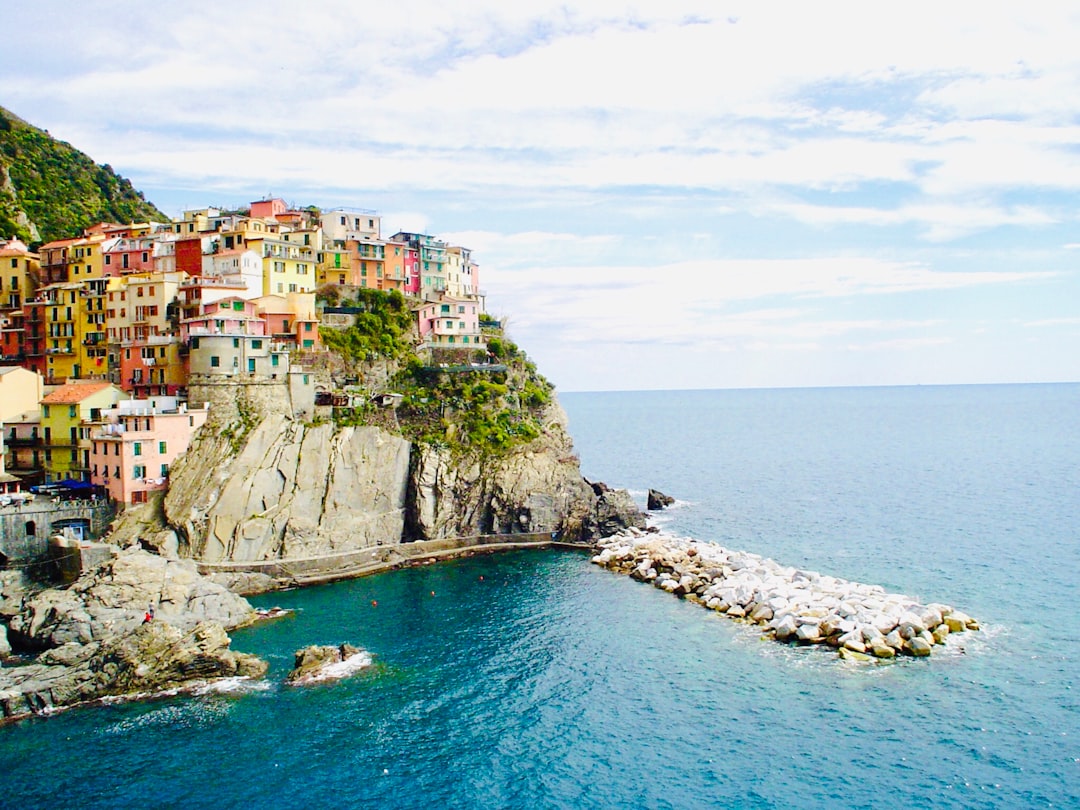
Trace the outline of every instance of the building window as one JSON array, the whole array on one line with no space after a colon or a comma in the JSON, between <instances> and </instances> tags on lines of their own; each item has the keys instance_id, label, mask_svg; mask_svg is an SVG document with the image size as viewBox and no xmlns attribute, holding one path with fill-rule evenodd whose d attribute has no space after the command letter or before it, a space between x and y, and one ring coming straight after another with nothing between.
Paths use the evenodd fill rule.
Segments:
<instances>
[{"instance_id":1,"label":"building window","mask_svg":"<svg viewBox=\"0 0 1080 810\"><path fill-rule=\"evenodd\" d=\"M70 405L69 408L69 412L68 414L69 418L75 418L76 414L76 406L74 405Z\"/></svg>"},{"instance_id":2,"label":"building window","mask_svg":"<svg viewBox=\"0 0 1080 810\"><path fill-rule=\"evenodd\" d=\"M210 361L210 366L214 368L220 367L220 357L216 356L211 356Z\"/></svg>"},{"instance_id":3,"label":"building window","mask_svg":"<svg viewBox=\"0 0 1080 810\"><path fill-rule=\"evenodd\" d=\"M169 464L160 464L160 477L164 478L168 476L169 470Z\"/></svg>"},{"instance_id":4,"label":"building window","mask_svg":"<svg viewBox=\"0 0 1080 810\"><path fill-rule=\"evenodd\" d=\"M159 441L158 446L158 450L159 454L167 454L167 441Z\"/></svg>"},{"instance_id":5,"label":"building window","mask_svg":"<svg viewBox=\"0 0 1080 810\"><path fill-rule=\"evenodd\" d=\"M146 477L146 469L144 465L133 465L133 479L137 480L142 479Z\"/></svg>"},{"instance_id":6,"label":"building window","mask_svg":"<svg viewBox=\"0 0 1080 810\"><path fill-rule=\"evenodd\" d=\"M25 524L25 535L28 537L32 537L36 536L36 525L34 521L27 521Z\"/></svg>"},{"instance_id":7,"label":"building window","mask_svg":"<svg viewBox=\"0 0 1080 810\"><path fill-rule=\"evenodd\" d=\"M142 442L133 442L133 455L140 456L142 452Z\"/></svg>"},{"instance_id":8,"label":"building window","mask_svg":"<svg viewBox=\"0 0 1080 810\"><path fill-rule=\"evenodd\" d=\"M253 350L254 349L261 349L262 347L262 341L260 340L253 340L251 344Z\"/></svg>"}]
</instances>

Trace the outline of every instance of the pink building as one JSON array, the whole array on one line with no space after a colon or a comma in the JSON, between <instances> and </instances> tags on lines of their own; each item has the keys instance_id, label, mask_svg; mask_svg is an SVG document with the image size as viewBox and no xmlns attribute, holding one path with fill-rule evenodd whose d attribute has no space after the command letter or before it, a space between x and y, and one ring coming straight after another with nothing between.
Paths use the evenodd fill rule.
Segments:
<instances>
[{"instance_id":1,"label":"pink building","mask_svg":"<svg viewBox=\"0 0 1080 810\"><path fill-rule=\"evenodd\" d=\"M105 487L110 497L123 504L137 504L146 502L148 493L166 489L170 467L188 448L196 430L207 420L207 409L189 409L186 404L178 404L175 397L160 397L155 399L121 401L116 407L103 412L104 424L92 436L90 459L92 483Z\"/></svg>"},{"instance_id":2,"label":"pink building","mask_svg":"<svg viewBox=\"0 0 1080 810\"><path fill-rule=\"evenodd\" d=\"M419 334L427 348L452 348L485 349L486 345L479 326L479 309L476 299L460 299L443 296L437 301L424 303L414 309L417 319Z\"/></svg>"},{"instance_id":3,"label":"pink building","mask_svg":"<svg viewBox=\"0 0 1080 810\"><path fill-rule=\"evenodd\" d=\"M193 337L205 335L248 335L263 336L268 334L265 320L258 314L254 303L239 297L232 296L203 305L200 315L181 320L181 340L186 343Z\"/></svg>"},{"instance_id":4,"label":"pink building","mask_svg":"<svg viewBox=\"0 0 1080 810\"><path fill-rule=\"evenodd\" d=\"M253 218L273 218L287 213L288 208L284 200L277 198L270 199L252 202L250 206L250 216Z\"/></svg>"},{"instance_id":5,"label":"pink building","mask_svg":"<svg viewBox=\"0 0 1080 810\"><path fill-rule=\"evenodd\" d=\"M115 277L135 273L150 273L156 271L155 256L155 238L144 237L135 239L127 238L118 239L110 245L103 246L103 275L107 277Z\"/></svg>"}]
</instances>

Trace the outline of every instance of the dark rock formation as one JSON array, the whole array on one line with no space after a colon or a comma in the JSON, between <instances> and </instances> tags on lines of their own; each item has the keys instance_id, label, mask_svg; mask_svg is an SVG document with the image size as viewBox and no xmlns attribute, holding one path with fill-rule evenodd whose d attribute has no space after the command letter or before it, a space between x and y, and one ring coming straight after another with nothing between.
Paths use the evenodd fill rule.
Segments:
<instances>
[{"instance_id":1,"label":"dark rock formation","mask_svg":"<svg viewBox=\"0 0 1080 810\"><path fill-rule=\"evenodd\" d=\"M157 618L186 631L203 621L210 621L229 629L255 620L254 611L247 601L199 574L191 561L166 559L132 547L123 551L99 568L86 573L68 588L51 588L34 592L25 589L17 602L14 582L4 588L12 590L12 597L0 600L0 619L7 619L10 643L17 650L34 652L74 642L81 644L109 640L129 633L140 625L148 608L153 605Z\"/></svg>"},{"instance_id":2,"label":"dark rock formation","mask_svg":"<svg viewBox=\"0 0 1080 810\"><path fill-rule=\"evenodd\" d=\"M655 489L650 488L648 491L647 502L647 509L650 511L657 511L671 505L675 502L674 498L663 493Z\"/></svg>"}]
</instances>

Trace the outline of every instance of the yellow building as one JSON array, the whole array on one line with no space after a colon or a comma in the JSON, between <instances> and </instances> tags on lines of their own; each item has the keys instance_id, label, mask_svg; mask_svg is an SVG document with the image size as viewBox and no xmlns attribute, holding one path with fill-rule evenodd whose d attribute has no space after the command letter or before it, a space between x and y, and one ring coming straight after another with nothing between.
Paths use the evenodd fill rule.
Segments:
<instances>
[{"instance_id":1,"label":"yellow building","mask_svg":"<svg viewBox=\"0 0 1080 810\"><path fill-rule=\"evenodd\" d=\"M75 241L68 249L68 282L76 282L92 278L101 278L104 274L104 249L116 242L115 238L108 239L102 234L94 234Z\"/></svg>"},{"instance_id":2,"label":"yellow building","mask_svg":"<svg viewBox=\"0 0 1080 810\"><path fill-rule=\"evenodd\" d=\"M316 279L319 286L327 284L342 285L352 284L353 270L352 253L345 248L337 247L325 248L317 254L317 262Z\"/></svg>"},{"instance_id":3,"label":"yellow building","mask_svg":"<svg viewBox=\"0 0 1080 810\"><path fill-rule=\"evenodd\" d=\"M41 398L41 423L44 441L46 478L51 482L72 478L86 481L90 480L91 424L102 421L102 412L127 397L119 387L106 382L88 381L67 383Z\"/></svg>"},{"instance_id":4,"label":"yellow building","mask_svg":"<svg viewBox=\"0 0 1080 810\"><path fill-rule=\"evenodd\" d=\"M180 354L181 343L176 325L179 315L179 289L186 277L180 273L145 273L110 279L106 295L105 324L108 338L109 358L107 365L112 380L137 396L175 394L178 387L184 384L186 379Z\"/></svg>"},{"instance_id":5,"label":"yellow building","mask_svg":"<svg viewBox=\"0 0 1080 810\"><path fill-rule=\"evenodd\" d=\"M24 303L33 297L35 282L40 272L40 259L38 254L30 251L26 245L17 240L0 241L0 310L11 310L20 309Z\"/></svg>"},{"instance_id":6,"label":"yellow building","mask_svg":"<svg viewBox=\"0 0 1080 810\"><path fill-rule=\"evenodd\" d=\"M44 301L43 314L45 362L44 375L48 384L60 383L72 378L77 378L82 370L79 366L82 319L80 313L82 302L81 291L83 286L78 283L59 283L45 286L38 290L37 297L39 301Z\"/></svg>"},{"instance_id":7,"label":"yellow building","mask_svg":"<svg viewBox=\"0 0 1080 810\"><path fill-rule=\"evenodd\" d=\"M36 411L43 396L43 381L41 376L37 373L18 366L0 366L0 422L9 421L20 418L26 413Z\"/></svg>"},{"instance_id":8,"label":"yellow building","mask_svg":"<svg viewBox=\"0 0 1080 810\"><path fill-rule=\"evenodd\" d=\"M282 234L269 234L262 236L255 236L248 234L245 239L246 248L257 252L263 259L263 295L275 294L282 295L292 292L313 292L317 285L317 252L314 247L296 243L285 239Z\"/></svg>"}]
</instances>

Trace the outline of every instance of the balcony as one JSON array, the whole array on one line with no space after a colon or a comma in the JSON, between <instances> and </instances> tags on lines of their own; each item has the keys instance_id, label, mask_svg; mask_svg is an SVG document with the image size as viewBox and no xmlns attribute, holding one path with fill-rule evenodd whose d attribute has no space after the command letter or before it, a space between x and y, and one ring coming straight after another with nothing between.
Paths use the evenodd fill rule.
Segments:
<instances>
[{"instance_id":1,"label":"balcony","mask_svg":"<svg viewBox=\"0 0 1080 810\"><path fill-rule=\"evenodd\" d=\"M41 437L7 437L4 441L4 445L10 448L26 448L41 447L43 444Z\"/></svg>"}]
</instances>

